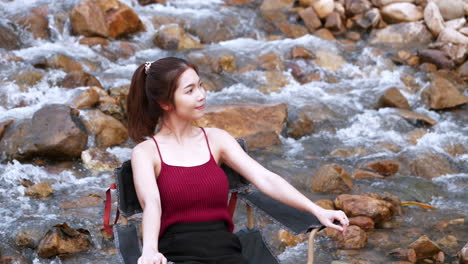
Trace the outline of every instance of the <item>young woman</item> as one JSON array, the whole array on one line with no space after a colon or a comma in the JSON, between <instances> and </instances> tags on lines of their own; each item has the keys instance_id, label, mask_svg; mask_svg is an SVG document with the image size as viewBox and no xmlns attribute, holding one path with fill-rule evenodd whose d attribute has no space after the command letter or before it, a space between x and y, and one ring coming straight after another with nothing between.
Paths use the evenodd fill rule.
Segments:
<instances>
[{"instance_id":1,"label":"young woman","mask_svg":"<svg viewBox=\"0 0 468 264\"><path fill-rule=\"evenodd\" d=\"M132 151L132 166L136 191L143 209L143 250L137 264L164 264L169 260L178 263L212 263L239 264L248 262L242 257L239 239L232 233L233 224L227 208L229 186L227 178L220 166L223 162L242 175L265 194L285 204L315 215L323 225L345 232L349 222L343 211L326 210L314 204L278 175L268 170L247 155L232 136L223 130L215 128L202 128L193 126L191 122L202 117L204 113L206 94L196 66L182 59L169 57L140 65L133 75L127 102L129 135L138 144ZM342 225L335 225L333 220L338 220Z\"/></svg>"}]
</instances>

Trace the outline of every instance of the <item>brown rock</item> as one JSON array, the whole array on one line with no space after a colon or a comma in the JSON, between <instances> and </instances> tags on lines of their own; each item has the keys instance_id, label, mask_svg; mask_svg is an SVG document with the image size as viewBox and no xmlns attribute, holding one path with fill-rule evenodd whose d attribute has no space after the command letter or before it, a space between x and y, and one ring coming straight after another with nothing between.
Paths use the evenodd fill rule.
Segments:
<instances>
[{"instance_id":1,"label":"brown rock","mask_svg":"<svg viewBox=\"0 0 468 264\"><path fill-rule=\"evenodd\" d=\"M112 171L116 168L120 166L120 162L118 158L114 155L103 150L98 148L92 148L86 150L82 152L81 157L84 167L91 170L99 172Z\"/></svg>"},{"instance_id":2,"label":"brown rock","mask_svg":"<svg viewBox=\"0 0 468 264\"><path fill-rule=\"evenodd\" d=\"M0 148L5 151L7 157L13 159L25 160L35 157L48 157L61 159L79 157L87 144L87 135L83 125L77 116L78 112L73 111L69 106L54 104L52 105L47 105L35 112L32 118L18 121L9 126L4 135L3 139L0 143Z\"/></svg>"},{"instance_id":3,"label":"brown rock","mask_svg":"<svg viewBox=\"0 0 468 264\"><path fill-rule=\"evenodd\" d=\"M360 33L353 31L349 31L351 32L347 32L346 35L347 38L354 41L358 41L361 40L361 36Z\"/></svg>"},{"instance_id":4,"label":"brown rock","mask_svg":"<svg viewBox=\"0 0 468 264\"><path fill-rule=\"evenodd\" d=\"M296 139L303 137L303 136L311 134L313 131L313 122L306 114L302 112L294 122L288 122L288 136L292 137Z\"/></svg>"},{"instance_id":5,"label":"brown rock","mask_svg":"<svg viewBox=\"0 0 468 264\"><path fill-rule=\"evenodd\" d=\"M402 260L408 260L410 264L411 263L415 263L417 259L416 258L416 254L414 249L406 249L398 248L393 250L388 254L388 255L394 258L396 258Z\"/></svg>"},{"instance_id":6,"label":"brown rock","mask_svg":"<svg viewBox=\"0 0 468 264\"><path fill-rule=\"evenodd\" d=\"M408 2L414 2L414 0L371 0L374 5L378 7L382 7L393 3Z\"/></svg>"},{"instance_id":7,"label":"brown rock","mask_svg":"<svg viewBox=\"0 0 468 264\"><path fill-rule=\"evenodd\" d=\"M332 200L319 200L315 202L315 204L325 209L331 210L335 210L334 204Z\"/></svg>"},{"instance_id":8,"label":"brown rock","mask_svg":"<svg viewBox=\"0 0 468 264\"><path fill-rule=\"evenodd\" d=\"M443 74L433 74L429 77L431 78L431 83L429 87L424 90L422 94L422 98L430 109L434 109L438 110L453 107L464 104L468 102L468 98L466 97L457 89L458 85L451 80L446 78Z\"/></svg>"},{"instance_id":9,"label":"brown rock","mask_svg":"<svg viewBox=\"0 0 468 264\"><path fill-rule=\"evenodd\" d=\"M314 32L323 25L322 24L320 20L320 19L313 8L311 7L307 7L309 8L304 9L299 12L299 14L304 23L309 31L310 32Z\"/></svg>"},{"instance_id":10,"label":"brown rock","mask_svg":"<svg viewBox=\"0 0 468 264\"><path fill-rule=\"evenodd\" d=\"M407 100L401 93L398 89L393 87L393 88L388 89L384 94L379 100L378 105L379 108L384 107L392 107L410 110L410 107Z\"/></svg>"},{"instance_id":11,"label":"brown rock","mask_svg":"<svg viewBox=\"0 0 468 264\"><path fill-rule=\"evenodd\" d=\"M424 10L424 21L435 37L437 37L440 33L445 27L444 19L443 18L437 5L433 2L429 2L426 6Z\"/></svg>"},{"instance_id":12,"label":"brown rock","mask_svg":"<svg viewBox=\"0 0 468 264\"><path fill-rule=\"evenodd\" d=\"M332 0L317 0L313 2L312 1L312 6L317 14L320 18L324 18L328 16L329 14L333 12L334 8L334 1Z\"/></svg>"},{"instance_id":13,"label":"brown rock","mask_svg":"<svg viewBox=\"0 0 468 264\"><path fill-rule=\"evenodd\" d=\"M49 230L40 243L38 249L38 255L43 258L50 258L57 255L66 254L71 254L80 252L85 251L89 249L91 245L90 240L90 235L88 231L83 229L78 229L76 230L70 227L65 223L59 225L55 225L53 229Z\"/></svg>"},{"instance_id":14,"label":"brown rock","mask_svg":"<svg viewBox=\"0 0 468 264\"><path fill-rule=\"evenodd\" d=\"M371 4L369 0L346 0L345 3L346 12L351 16L359 14L364 13L370 9L371 8Z\"/></svg>"},{"instance_id":15,"label":"brown rock","mask_svg":"<svg viewBox=\"0 0 468 264\"><path fill-rule=\"evenodd\" d=\"M452 28L446 27L440 33L437 39L437 42L450 43L457 44L468 45L468 37L463 34Z\"/></svg>"},{"instance_id":16,"label":"brown rock","mask_svg":"<svg viewBox=\"0 0 468 264\"><path fill-rule=\"evenodd\" d=\"M463 0L454 0L450 1L438 0L433 1L436 3L443 17L446 21L462 17L465 15L464 12L464 5Z\"/></svg>"},{"instance_id":17,"label":"brown rock","mask_svg":"<svg viewBox=\"0 0 468 264\"><path fill-rule=\"evenodd\" d=\"M102 87L101 84L97 78L90 74L83 71L72 71L67 74L63 80L61 84L62 87L68 88L72 88L84 86L95 86Z\"/></svg>"},{"instance_id":18,"label":"brown rock","mask_svg":"<svg viewBox=\"0 0 468 264\"><path fill-rule=\"evenodd\" d=\"M424 136L428 132L424 129L415 129L411 131L406 135L407 139L408 142L414 145L416 145L418 140Z\"/></svg>"},{"instance_id":19,"label":"brown rock","mask_svg":"<svg viewBox=\"0 0 468 264\"><path fill-rule=\"evenodd\" d=\"M273 23L287 20L287 16L285 12L290 10L293 6L294 2L293 0L264 0L261 5L260 7L260 11L262 15L268 22Z\"/></svg>"},{"instance_id":20,"label":"brown rock","mask_svg":"<svg viewBox=\"0 0 468 264\"><path fill-rule=\"evenodd\" d=\"M28 262L27 260L20 256L0 256L0 263L5 264L27 264Z\"/></svg>"},{"instance_id":21,"label":"brown rock","mask_svg":"<svg viewBox=\"0 0 468 264\"><path fill-rule=\"evenodd\" d=\"M0 48L6 49L7 50L11 50L18 49L21 45L21 40L17 34L11 29L8 27L2 24L0 24Z\"/></svg>"},{"instance_id":22,"label":"brown rock","mask_svg":"<svg viewBox=\"0 0 468 264\"><path fill-rule=\"evenodd\" d=\"M411 3L395 3L384 6L381 10L382 16L387 23L413 22L418 21L423 18L423 12L421 8Z\"/></svg>"},{"instance_id":23,"label":"brown rock","mask_svg":"<svg viewBox=\"0 0 468 264\"><path fill-rule=\"evenodd\" d=\"M204 127L215 127L223 129L230 133L233 137L237 138L241 137L245 138L249 136L253 137L257 134L258 135L272 134L273 131L276 135L280 135L287 116L287 109L285 104L267 104L263 105L257 104L241 104L239 105L207 106L204 117L196 121L196 125ZM278 142L276 136L275 142L262 142L263 148ZM251 145L256 145L256 142L246 140L250 150Z\"/></svg>"},{"instance_id":24,"label":"brown rock","mask_svg":"<svg viewBox=\"0 0 468 264\"><path fill-rule=\"evenodd\" d=\"M379 161L370 163L365 165L365 167L372 169L377 172L383 175L388 176L392 175L398 172L399 168L399 163L395 161L387 160L383 160L385 161Z\"/></svg>"},{"instance_id":25,"label":"brown rock","mask_svg":"<svg viewBox=\"0 0 468 264\"><path fill-rule=\"evenodd\" d=\"M336 12L333 12L327 16L326 19L325 28L329 29L331 33L332 32L335 35L343 34L346 30L342 22L340 15Z\"/></svg>"},{"instance_id":26,"label":"brown rock","mask_svg":"<svg viewBox=\"0 0 468 264\"><path fill-rule=\"evenodd\" d=\"M317 59L315 60L317 64L321 67L325 68L332 71L336 71L342 67L346 62L341 55L323 49L321 50L317 50L316 53Z\"/></svg>"},{"instance_id":27,"label":"brown rock","mask_svg":"<svg viewBox=\"0 0 468 264\"><path fill-rule=\"evenodd\" d=\"M166 0L138 0L139 4L143 6L151 4L166 4Z\"/></svg>"},{"instance_id":28,"label":"brown rock","mask_svg":"<svg viewBox=\"0 0 468 264\"><path fill-rule=\"evenodd\" d=\"M353 189L353 185L352 180L348 173L340 166L336 164L328 164L319 168L319 170L312 176L311 181L311 189L316 192L329 192L340 193L347 192Z\"/></svg>"},{"instance_id":29,"label":"brown rock","mask_svg":"<svg viewBox=\"0 0 468 264\"><path fill-rule=\"evenodd\" d=\"M463 144L449 144L444 146L444 150L448 153L453 156L463 155L464 154L468 154L468 148L467 150Z\"/></svg>"},{"instance_id":30,"label":"brown rock","mask_svg":"<svg viewBox=\"0 0 468 264\"><path fill-rule=\"evenodd\" d=\"M375 224L371 217L363 216L355 216L357 217L353 217L349 218L349 222L350 226L353 225L359 226L359 227L365 231L372 230L374 229L374 226Z\"/></svg>"},{"instance_id":31,"label":"brown rock","mask_svg":"<svg viewBox=\"0 0 468 264\"><path fill-rule=\"evenodd\" d=\"M78 71L82 71L82 67L80 63L77 62L71 58L61 54L59 54L54 56L46 61L47 65L48 66L52 68L61 69L66 72Z\"/></svg>"},{"instance_id":32,"label":"brown rock","mask_svg":"<svg viewBox=\"0 0 468 264\"><path fill-rule=\"evenodd\" d=\"M47 182L40 182L26 189L24 194L27 196L33 196L42 199L46 198L48 196L53 193L53 190L51 185Z\"/></svg>"},{"instance_id":33,"label":"brown rock","mask_svg":"<svg viewBox=\"0 0 468 264\"><path fill-rule=\"evenodd\" d=\"M426 44L432 41L432 34L428 30L425 25L420 22L410 22L406 23L393 24L388 26L382 29L377 30L373 30L369 39L370 43L385 43L397 45L418 44Z\"/></svg>"},{"instance_id":34,"label":"brown rock","mask_svg":"<svg viewBox=\"0 0 468 264\"><path fill-rule=\"evenodd\" d=\"M458 31L459 30L466 24L466 19L463 17L460 18L451 20L445 22L446 27L454 29Z\"/></svg>"},{"instance_id":35,"label":"brown rock","mask_svg":"<svg viewBox=\"0 0 468 264\"><path fill-rule=\"evenodd\" d=\"M28 15L21 17L17 19L17 23L24 27L27 30L33 33L34 38L47 39L49 34L48 29L48 21L47 17L48 13L48 9L46 5L45 7L39 8L35 8L30 11Z\"/></svg>"},{"instance_id":36,"label":"brown rock","mask_svg":"<svg viewBox=\"0 0 468 264\"><path fill-rule=\"evenodd\" d=\"M292 50L291 55L293 59L301 58L308 59L312 59L316 58L314 53L311 51L301 46L294 46Z\"/></svg>"},{"instance_id":37,"label":"brown rock","mask_svg":"<svg viewBox=\"0 0 468 264\"><path fill-rule=\"evenodd\" d=\"M283 229L280 229L278 233L277 238L284 246L289 246L287 247L295 246L299 243L304 242L306 239L307 241L307 236L304 234L294 235Z\"/></svg>"},{"instance_id":38,"label":"brown rock","mask_svg":"<svg viewBox=\"0 0 468 264\"><path fill-rule=\"evenodd\" d=\"M42 72L34 71L28 71L21 73L14 77L16 84L31 87L35 85L43 79L44 75Z\"/></svg>"},{"instance_id":39,"label":"brown rock","mask_svg":"<svg viewBox=\"0 0 468 264\"><path fill-rule=\"evenodd\" d=\"M105 46L109 46L110 42L106 39L101 37L84 37L80 39L79 43L85 45L92 47L93 46L100 45Z\"/></svg>"},{"instance_id":40,"label":"brown rock","mask_svg":"<svg viewBox=\"0 0 468 264\"><path fill-rule=\"evenodd\" d=\"M340 148L333 150L330 154L330 155L339 157L346 158L357 155L359 156L363 156L367 154L366 150L362 148L351 148L349 149Z\"/></svg>"},{"instance_id":41,"label":"brown rock","mask_svg":"<svg viewBox=\"0 0 468 264\"><path fill-rule=\"evenodd\" d=\"M99 110L87 110L87 118L83 122L86 128L90 133L96 137L96 145L99 147L107 147L111 146L118 145L128 140L128 133L126 127L119 121L111 116L107 115L103 113Z\"/></svg>"},{"instance_id":42,"label":"brown rock","mask_svg":"<svg viewBox=\"0 0 468 264\"><path fill-rule=\"evenodd\" d=\"M373 219L376 223L388 219L392 216L391 211L392 204L386 201L381 200L367 196L361 195L355 195L343 194L338 196L335 200L335 206L336 208L344 211L348 217L361 216L367 216Z\"/></svg>"},{"instance_id":43,"label":"brown rock","mask_svg":"<svg viewBox=\"0 0 468 264\"><path fill-rule=\"evenodd\" d=\"M124 113L122 108L119 104L118 102L107 102L99 104L98 109L105 114L113 117L116 119L121 121L125 119L125 113Z\"/></svg>"},{"instance_id":44,"label":"brown rock","mask_svg":"<svg viewBox=\"0 0 468 264\"><path fill-rule=\"evenodd\" d=\"M72 106L78 109L83 109L93 107L99 100L99 94L95 91L97 90L93 89L89 88L89 89L82 91L78 95L74 100L73 98Z\"/></svg>"},{"instance_id":45,"label":"brown rock","mask_svg":"<svg viewBox=\"0 0 468 264\"><path fill-rule=\"evenodd\" d=\"M76 201L70 202L65 202L60 204L60 207L64 209L76 208L87 207L97 207L102 205L104 201L99 195L95 194L89 194L88 196L82 197Z\"/></svg>"},{"instance_id":46,"label":"brown rock","mask_svg":"<svg viewBox=\"0 0 468 264\"><path fill-rule=\"evenodd\" d=\"M32 229L22 229L16 234L15 239L15 243L18 247L25 248L29 248L33 249L37 248L38 245L42 237L43 233L38 230ZM4 264L2 263L0 259L0 263Z\"/></svg>"},{"instance_id":47,"label":"brown rock","mask_svg":"<svg viewBox=\"0 0 468 264\"><path fill-rule=\"evenodd\" d=\"M187 33L178 25L168 25L162 27L158 32L153 40L154 44L163 49L172 50L180 50L198 48L203 47L196 39L192 37Z\"/></svg>"},{"instance_id":48,"label":"brown rock","mask_svg":"<svg viewBox=\"0 0 468 264\"><path fill-rule=\"evenodd\" d=\"M334 229L328 227L323 230L326 236L334 240L339 248L352 249L357 249L362 248L365 246L367 239L366 233L359 227L355 225L350 225L347 229L344 235L343 235L338 231Z\"/></svg>"},{"instance_id":49,"label":"brown rock","mask_svg":"<svg viewBox=\"0 0 468 264\"><path fill-rule=\"evenodd\" d=\"M220 64L223 71L228 72L233 72L237 69L236 62L236 58L232 55L226 55L220 57Z\"/></svg>"},{"instance_id":50,"label":"brown rock","mask_svg":"<svg viewBox=\"0 0 468 264\"><path fill-rule=\"evenodd\" d=\"M413 249L414 249L416 254L416 258L419 259L429 257L431 257L441 251L440 247L432 241L425 235L424 235L420 237L415 241L408 246L408 248Z\"/></svg>"},{"instance_id":51,"label":"brown rock","mask_svg":"<svg viewBox=\"0 0 468 264\"><path fill-rule=\"evenodd\" d=\"M90 37L94 36L98 36L114 38L138 32L144 28L142 23L134 11L124 4L116 0L83 0L73 8L71 15L71 22L74 33Z\"/></svg>"},{"instance_id":52,"label":"brown rock","mask_svg":"<svg viewBox=\"0 0 468 264\"><path fill-rule=\"evenodd\" d=\"M468 243L466 243L464 247L461 249L457 255L460 261L460 264L468 264Z\"/></svg>"},{"instance_id":53,"label":"brown rock","mask_svg":"<svg viewBox=\"0 0 468 264\"><path fill-rule=\"evenodd\" d=\"M0 142L2 138L4 133L9 125L15 121L12 120L6 120L8 121L0 122Z\"/></svg>"},{"instance_id":54,"label":"brown rock","mask_svg":"<svg viewBox=\"0 0 468 264\"><path fill-rule=\"evenodd\" d=\"M418 155L415 159L411 160L409 164L410 168L412 174L418 176L431 179L447 174L452 174L457 173L455 169L453 169L448 160L443 157L444 156L437 155L433 153L423 153Z\"/></svg>"},{"instance_id":55,"label":"brown rock","mask_svg":"<svg viewBox=\"0 0 468 264\"><path fill-rule=\"evenodd\" d=\"M402 109L398 109L394 111L394 113L406 119L410 120L421 121L431 126L433 126L437 124L437 122L429 117L422 114Z\"/></svg>"},{"instance_id":56,"label":"brown rock","mask_svg":"<svg viewBox=\"0 0 468 264\"><path fill-rule=\"evenodd\" d=\"M336 40L336 39L333 35L328 29L323 28L314 32L314 35L320 38L327 40Z\"/></svg>"},{"instance_id":57,"label":"brown rock","mask_svg":"<svg viewBox=\"0 0 468 264\"><path fill-rule=\"evenodd\" d=\"M454 67L455 65L453 61L451 61L445 53L441 51L433 49L421 49L423 50L418 50L418 55L420 58L421 62L426 62L431 63L435 65L440 69L450 69Z\"/></svg>"},{"instance_id":58,"label":"brown rock","mask_svg":"<svg viewBox=\"0 0 468 264\"><path fill-rule=\"evenodd\" d=\"M363 170L359 169L357 170L355 170L352 176L353 179L380 179L384 178L384 176L367 170Z\"/></svg>"},{"instance_id":59,"label":"brown rock","mask_svg":"<svg viewBox=\"0 0 468 264\"><path fill-rule=\"evenodd\" d=\"M375 8L371 8L373 9L368 10L365 14L356 21L357 25L365 29L372 28L370 27L374 28L378 26L382 20L381 15L379 9ZM352 20L347 20L350 21Z\"/></svg>"},{"instance_id":60,"label":"brown rock","mask_svg":"<svg viewBox=\"0 0 468 264\"><path fill-rule=\"evenodd\" d=\"M425 62L420 65L419 64L419 69L420 71L429 73L436 72L437 70L437 66L434 64Z\"/></svg>"},{"instance_id":61,"label":"brown rock","mask_svg":"<svg viewBox=\"0 0 468 264\"><path fill-rule=\"evenodd\" d=\"M277 26L284 35L289 38L298 38L308 34L307 28L301 25L288 23L289 22L280 22L276 24Z\"/></svg>"},{"instance_id":62,"label":"brown rock","mask_svg":"<svg viewBox=\"0 0 468 264\"><path fill-rule=\"evenodd\" d=\"M274 70L283 71L284 69L284 63L278 55L272 52L264 54L263 54L258 57L258 61L261 68L267 70Z\"/></svg>"},{"instance_id":63,"label":"brown rock","mask_svg":"<svg viewBox=\"0 0 468 264\"><path fill-rule=\"evenodd\" d=\"M446 43L441 47L441 51L445 53L455 64L461 64L465 62L467 58L468 54L468 45L458 44Z\"/></svg>"}]
</instances>

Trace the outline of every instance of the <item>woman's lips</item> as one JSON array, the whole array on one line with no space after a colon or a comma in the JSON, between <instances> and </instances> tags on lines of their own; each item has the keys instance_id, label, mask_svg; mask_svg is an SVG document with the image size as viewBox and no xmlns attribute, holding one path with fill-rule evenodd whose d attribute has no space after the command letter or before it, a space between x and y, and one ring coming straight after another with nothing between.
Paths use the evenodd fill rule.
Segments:
<instances>
[{"instance_id":1,"label":"woman's lips","mask_svg":"<svg viewBox=\"0 0 468 264\"><path fill-rule=\"evenodd\" d=\"M205 106L206 105L203 105L195 108L198 110L203 110Z\"/></svg>"}]
</instances>

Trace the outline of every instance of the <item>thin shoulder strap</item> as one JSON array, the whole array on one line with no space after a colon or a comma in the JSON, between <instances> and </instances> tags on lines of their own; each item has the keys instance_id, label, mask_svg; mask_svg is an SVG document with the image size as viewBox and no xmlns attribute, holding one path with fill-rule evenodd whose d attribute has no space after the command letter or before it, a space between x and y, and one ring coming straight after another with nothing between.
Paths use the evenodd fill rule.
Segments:
<instances>
[{"instance_id":1,"label":"thin shoulder strap","mask_svg":"<svg viewBox=\"0 0 468 264\"><path fill-rule=\"evenodd\" d=\"M212 155L211 151L210 146L207 135L203 127L200 127L202 130L205 136L205 137L208 147L210 154L211 155Z\"/></svg>"},{"instance_id":2,"label":"thin shoulder strap","mask_svg":"<svg viewBox=\"0 0 468 264\"><path fill-rule=\"evenodd\" d=\"M155 138L153 137L155 136L150 137L152 138L156 145L157 151L158 151L161 162L162 163L164 163L162 157L159 147Z\"/></svg>"}]
</instances>

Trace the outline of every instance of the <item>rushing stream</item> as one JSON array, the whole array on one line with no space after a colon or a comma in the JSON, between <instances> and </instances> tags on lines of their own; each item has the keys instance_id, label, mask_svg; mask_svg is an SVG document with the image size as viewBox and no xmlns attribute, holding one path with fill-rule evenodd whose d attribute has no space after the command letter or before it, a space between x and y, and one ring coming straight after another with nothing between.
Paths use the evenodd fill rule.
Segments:
<instances>
[{"instance_id":1,"label":"rushing stream","mask_svg":"<svg viewBox=\"0 0 468 264\"><path fill-rule=\"evenodd\" d=\"M423 153L429 152L445 157L457 173L430 179L414 176L406 165L397 174L383 179L355 180L353 193L373 192L378 193L389 192L406 201L416 201L436 206L438 210L428 210L417 207L405 207L403 216L396 217L392 228L377 229L368 236L369 246L360 250L355 259L364 259L374 263L388 262L387 252L392 249L406 246L425 233L434 241L448 235L455 235L459 241L459 248L468 241L467 217L468 213L468 129L467 105L455 111L429 111L420 98L420 93L428 84L426 75L407 66L398 66L379 48L368 46L361 40L353 51L347 51L341 43L322 39L309 35L296 39L266 41L267 34L259 12L249 8L225 6L222 0L198 1L177 1L162 5L141 6L134 0L122 0L138 14L147 31L132 36L129 41L136 45L136 52L130 56L113 57L100 46L90 47L78 43L80 36L71 35L68 17L61 26L53 14L68 12L79 0L30 0L25 1L0 1L0 21L16 17L33 7L47 5L49 9L49 28L51 37L47 40L34 39L28 31L22 32L23 48L12 51L14 55L23 58L25 62L10 62L0 55L0 121L27 119L45 104L70 102L77 89L60 88L59 82L67 74L59 69L41 70L45 77L25 90L15 81L19 73L35 70L30 61L62 53L81 63L86 71L97 77L105 90L129 84L132 73L141 63L171 55L189 58L197 56L194 51L170 52L157 48L151 43L155 30L151 19L157 15L179 17L192 27L202 26L209 22L222 23L224 17L235 17L235 23L226 27L231 40L206 45L200 52L213 55L235 54L239 68L252 62L260 53L273 52L286 59L292 47L301 45L315 51L321 50L339 55L345 62L336 70L313 63L302 64L331 82L322 81L299 84L288 70L282 72L288 83L278 91L263 93L258 89L268 81L261 71L248 71L244 73L222 73L215 77L223 90L208 92L207 105L235 103L286 103L289 116L295 115L301 107L309 105L325 105L333 117L320 121L313 133L297 140L282 134L281 144L250 152L252 156L269 169L283 176L311 199L334 199L337 195L314 193L309 188L311 175L323 164L338 163L351 173L361 164L376 160L398 160L403 164ZM0 256L21 255L33 263L115 263L117 259L112 242L103 238L100 230L104 206L69 208L62 208L62 203L75 201L89 194L97 194L104 199L104 192L113 181L111 173L94 174L83 167L80 161L50 162L35 161L31 162L7 161L3 155L0 168ZM22 230L28 230L40 237L54 225L65 222L75 228L83 228L91 231L93 247L89 252L47 260L38 257L36 252L29 249L19 250L15 245L16 234ZM428 127L405 119L386 108L376 109L375 104L384 91L395 86L407 98L412 110L430 117L438 123L434 127ZM259 222L283 264L305 263L308 242L285 248L278 242L276 236L279 227L261 215ZM42 200L23 195L26 188L19 183L25 179L34 182L50 181L54 190L53 196ZM325 238L317 238L316 263L328 263L341 257ZM107 149L122 161L129 159L132 143L127 143ZM433 228L438 221L464 218L466 222L440 230ZM427 132L413 144L408 141L408 133L420 127ZM240 206L235 219L238 228L246 224L245 209ZM418 91L412 90L401 80L410 75L422 89ZM463 145L466 151L457 155L448 151L448 146ZM353 155L332 155L335 149L355 151ZM113 40L107 49L116 52L122 40ZM382 237L388 242L384 246L374 241ZM87 147L93 147L95 143L90 139ZM457 252L449 252L448 261Z\"/></svg>"}]
</instances>

